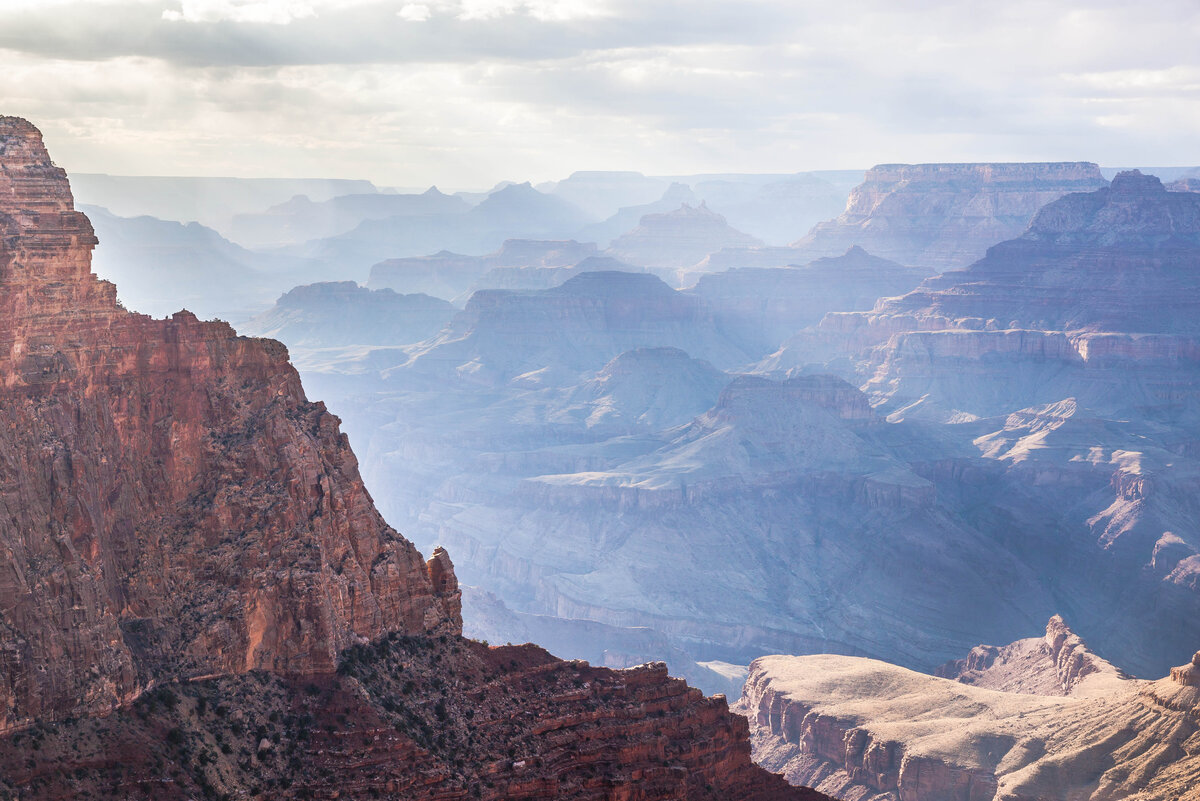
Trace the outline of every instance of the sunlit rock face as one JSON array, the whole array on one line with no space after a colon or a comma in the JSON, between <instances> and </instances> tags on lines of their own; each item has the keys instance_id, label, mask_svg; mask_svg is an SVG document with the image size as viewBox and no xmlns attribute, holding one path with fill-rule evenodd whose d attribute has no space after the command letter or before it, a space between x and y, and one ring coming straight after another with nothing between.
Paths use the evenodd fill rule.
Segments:
<instances>
[{"instance_id":1,"label":"sunlit rock face","mask_svg":"<svg viewBox=\"0 0 1200 801\"><path fill-rule=\"evenodd\" d=\"M86 216L74 211L65 173L51 164L37 131L23 120L0 120L0 223L5 231L0 257L0 386L4 395L0 535L5 553L0 573L3 724L111 708L163 674L192 675L266 668L301 673L333 670L338 651L358 640L393 630L415 633L457 627L433 591L418 552L380 519L360 481L354 456L324 406L307 402L284 350L275 342L242 338L224 323L200 323L188 312L160 321L118 307L114 287L89 273L89 253L96 240Z\"/></svg>"},{"instance_id":2,"label":"sunlit rock face","mask_svg":"<svg viewBox=\"0 0 1200 801\"><path fill-rule=\"evenodd\" d=\"M1003 647L978 646L936 678L873 660L832 656L768 656L755 661L736 709L749 717L757 761L794 782L815 786L835 796L876 801L1009 801L1134 798L1165 801L1188 797L1200 766L1192 748L1199 692L1193 679L1199 657L1159 681L1130 680L1097 656L1056 615L1042 637L1022 640Z\"/></svg>"},{"instance_id":3,"label":"sunlit rock face","mask_svg":"<svg viewBox=\"0 0 1200 801\"><path fill-rule=\"evenodd\" d=\"M1020 235L1039 208L1067 193L1093 190L1106 184L1097 165L1081 162L1056 163L878 165L867 172L863 182L851 192L844 214L834 220L817 224L808 235L791 245L811 258L839 255L855 244L873 254L903 264L942 270L965 266L980 258L991 245Z\"/></svg>"}]
</instances>

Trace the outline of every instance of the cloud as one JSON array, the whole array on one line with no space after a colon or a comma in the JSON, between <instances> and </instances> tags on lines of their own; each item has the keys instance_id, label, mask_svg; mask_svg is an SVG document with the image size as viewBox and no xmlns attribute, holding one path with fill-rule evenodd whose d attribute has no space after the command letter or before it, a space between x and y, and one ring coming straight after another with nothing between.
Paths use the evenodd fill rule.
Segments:
<instances>
[{"instance_id":1,"label":"cloud","mask_svg":"<svg viewBox=\"0 0 1200 801\"><path fill-rule=\"evenodd\" d=\"M407 3L396 14L402 19L413 22L422 22L427 20L431 17L432 11L428 5L421 3Z\"/></svg>"},{"instance_id":2,"label":"cloud","mask_svg":"<svg viewBox=\"0 0 1200 801\"><path fill-rule=\"evenodd\" d=\"M1200 11L1190 3L1162 0L1150 8L1100 0L1048 4L1015 0L1003 4L853 0L838 6L800 0L689 0L505 0L170 2L163 0L48 1L0 8L0 89L9 113L23 113L43 125L65 166L93 171L354 176L407 185L425 183L487 185L501 178L555 179L577 168L637 169L659 173L864 166L883 161L1088 159L1124 164L1196 161L1194 143L1200 131Z\"/></svg>"},{"instance_id":3,"label":"cloud","mask_svg":"<svg viewBox=\"0 0 1200 801\"><path fill-rule=\"evenodd\" d=\"M314 17L315 12L311 4L302 0L181 0L180 9L166 9L162 11L161 19L171 22L206 23L227 21L284 25L298 19Z\"/></svg>"}]
</instances>

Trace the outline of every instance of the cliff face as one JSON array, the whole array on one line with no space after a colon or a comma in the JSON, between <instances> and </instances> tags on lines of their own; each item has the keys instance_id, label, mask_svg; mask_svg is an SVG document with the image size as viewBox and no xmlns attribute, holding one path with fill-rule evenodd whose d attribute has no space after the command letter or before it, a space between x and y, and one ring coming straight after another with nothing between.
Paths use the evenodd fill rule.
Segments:
<instances>
[{"instance_id":1,"label":"cliff face","mask_svg":"<svg viewBox=\"0 0 1200 801\"><path fill-rule=\"evenodd\" d=\"M86 217L74 211L65 173L52 165L36 130L19 119L0 119L0 379L4 399L0 437L0 539L4 553L0 571L0 730L39 718L110 709L165 673L196 675L266 669L303 673L332 671L341 648L393 630L412 634L456 630L459 625L435 594L419 553L380 518L360 480L353 454L323 405L308 402L280 344L239 337L224 323L203 323L184 311L165 321L126 312L115 303L115 287L90 275L88 254L96 241Z\"/></svg>"},{"instance_id":2,"label":"cliff face","mask_svg":"<svg viewBox=\"0 0 1200 801\"><path fill-rule=\"evenodd\" d=\"M273 307L239 326L245 333L281 340L291 348L326 348L418 342L434 335L452 318L456 310L449 302L423 294L401 295L389 289L369 290L350 280L297 286L280 296Z\"/></svg>"},{"instance_id":3,"label":"cliff face","mask_svg":"<svg viewBox=\"0 0 1200 801\"><path fill-rule=\"evenodd\" d=\"M1106 184L1097 166L1089 163L1037 163L1033 164L952 164L880 165L868 171L863 182L850 193L845 212L835 220L817 224L807 236L792 245L812 257L839 255L852 245L860 245L872 254L905 264L941 270L964 266L981 257L990 245L1018 236L1038 209L1066 193L1093 190Z\"/></svg>"},{"instance_id":4,"label":"cliff face","mask_svg":"<svg viewBox=\"0 0 1200 801\"><path fill-rule=\"evenodd\" d=\"M1045 639L1022 641L996 650L1002 657L989 664L980 664L983 646L965 660L976 687L916 673L879 662L849 657L765 657L754 662L738 709L749 717L757 761L793 781L810 784L839 797L883 801L1107 801L1129 798L1164 801L1193 797L1200 764L1194 746L1200 725L1195 677L1200 656L1156 682L1127 680L1104 667L1058 619L1050 621ZM1059 677L1049 693L1035 689L1048 669ZM1045 649L1033 659L1033 642L1043 642ZM1090 663L1093 672L1076 670Z\"/></svg>"},{"instance_id":5,"label":"cliff face","mask_svg":"<svg viewBox=\"0 0 1200 801\"><path fill-rule=\"evenodd\" d=\"M656 666L621 672L560 661L533 646L495 649L461 639L460 591L448 554L438 548L427 561L377 514L335 417L306 399L279 343L239 337L224 323L202 323L186 311L160 321L120 309L112 286L89 274L88 255L96 240L85 216L75 212L64 173L50 163L37 131L22 119L0 118L0 617L0 795L58 800L98 794L144 799L211 797L367 798L390 792L407 798L824 799L819 794L795 790L751 764L745 728L720 698L708 699Z\"/></svg>"}]
</instances>

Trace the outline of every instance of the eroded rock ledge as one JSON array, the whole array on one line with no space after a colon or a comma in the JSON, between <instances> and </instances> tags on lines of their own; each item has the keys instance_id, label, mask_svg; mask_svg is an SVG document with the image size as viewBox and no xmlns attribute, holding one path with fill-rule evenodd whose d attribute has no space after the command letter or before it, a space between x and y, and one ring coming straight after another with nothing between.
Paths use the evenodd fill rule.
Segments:
<instances>
[{"instance_id":1,"label":"eroded rock ledge","mask_svg":"<svg viewBox=\"0 0 1200 801\"><path fill-rule=\"evenodd\" d=\"M868 801L1110 801L1135 797L1141 801L1175 801L1193 794L1200 765L1200 654L1189 665L1171 670L1171 676L1152 683L1125 678L1096 656L1058 618L1051 620L1046 637L1025 640L997 649L981 645L966 659L947 665L946 672L957 672L961 681L925 675L873 660L839 656L764 657L752 663L742 699L734 709L749 717L756 762L797 784L807 784L838 798Z\"/></svg>"}]
</instances>

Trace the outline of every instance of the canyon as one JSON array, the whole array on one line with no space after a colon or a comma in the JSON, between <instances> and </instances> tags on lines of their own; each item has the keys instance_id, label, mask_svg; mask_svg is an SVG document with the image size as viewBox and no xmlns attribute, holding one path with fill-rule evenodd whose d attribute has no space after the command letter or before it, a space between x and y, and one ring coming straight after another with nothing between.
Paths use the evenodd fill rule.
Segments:
<instances>
[{"instance_id":1,"label":"canyon","mask_svg":"<svg viewBox=\"0 0 1200 801\"><path fill-rule=\"evenodd\" d=\"M383 791L412 798L823 798L812 791L796 790L751 764L743 719L730 715L723 698L706 698L655 664L618 672L559 660L532 646L495 648L461 638L461 593L447 552L436 548L428 561L378 514L336 417L307 397L281 343L240 336L225 322L201 322L186 311L161 320L122 309L114 286L89 271L96 238L87 217L75 210L65 172L51 163L39 132L23 119L0 116L0 392L3 396L0 462L0 789L21 798L376 797Z\"/></svg>"},{"instance_id":2,"label":"canyon","mask_svg":"<svg viewBox=\"0 0 1200 801\"><path fill-rule=\"evenodd\" d=\"M751 244L739 231L757 232L699 189L635 175L580 174L556 186L511 185L462 200L490 206L492 249L416 256L380 235L368 289L346 280L297 287L241 330L283 338L305 382L338 412L383 515L425 552L442 545L455 557L466 634L496 642L538 641L556 654L623 671L658 659L704 692L738 695L745 679L753 727L763 763L844 798L1067 798L1090 780L1115 799L1140 775L1152 787L1175 788L1187 770L1185 717L1153 717L1177 702L1165 689L1142 715L1147 682L1187 660L1200 640L1196 421L1198 207L1196 195L1137 172L1105 173L1087 163L1022 165L881 165L852 193L846 213L788 247ZM821 684L794 684L796 703L858 709L855 726L812 729L825 757L798 750L792 728L754 721L778 683L799 672ZM456 675L487 675L521 648L477 649L449 635L433 649ZM928 726L888 736L855 692L886 700L883 728L925 715ZM348 232L282 255L321 260L321 248L358 248ZM1025 723L1058 727L1091 746L1076 760L1057 733L1020 734ZM338 681L376 681L405 659L390 645L378 653L388 671L343 673ZM600 224L570 228L627 197L632 203ZM293 708L307 708L294 683L276 688ZM1138 736L1119 735L1114 709L1132 718ZM1061 765L1084 784L1053 784ZM920 700L918 690L939 680L951 686ZM367 251L339 278L363 275ZM465 753L448 736L438 759ZM548 224L524 228L522 205ZM569 682L595 683L576 661ZM726 197L759 197L746 181ZM1179 669L1171 686L1190 686L1192 671ZM1156 736L1173 745L1149 757ZM195 725L170 711L172 728ZM609 237L630 250L602 251ZM897 688L915 707L878 688ZM1027 637L1050 619L1045 637Z\"/></svg>"}]
</instances>

